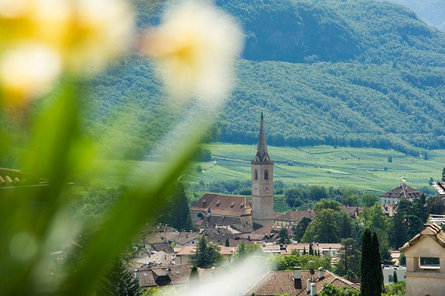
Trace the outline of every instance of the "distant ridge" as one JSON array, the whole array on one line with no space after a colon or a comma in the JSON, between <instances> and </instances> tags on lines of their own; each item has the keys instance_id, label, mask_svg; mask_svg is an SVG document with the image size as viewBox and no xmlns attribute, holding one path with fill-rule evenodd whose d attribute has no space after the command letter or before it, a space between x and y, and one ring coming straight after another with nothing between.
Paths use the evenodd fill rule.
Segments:
<instances>
[{"instance_id":1,"label":"distant ridge","mask_svg":"<svg viewBox=\"0 0 445 296\"><path fill-rule=\"evenodd\" d=\"M281 146L298 146L324 144L335 146L390 148L416 156L427 157L426 149L445 148L445 45L445 34L427 25L408 9L391 3L360 0L352 1L328 0L323 1L257 0L218 0L217 4L239 20L246 32L246 45L242 58L238 63L238 85L211 131L210 139L233 143L256 143L256 115L263 109L268 119L268 144ZM136 157L171 126L180 110L171 111L161 101L163 94L160 83L153 78L150 62L138 57L130 57L94 81L96 99L93 103L97 111L90 120L93 129L117 145L132 146L128 157ZM134 0L142 14L139 20L141 25L151 22L145 12L150 10L142 0ZM117 135L109 127L110 122L115 123L117 117L129 119L120 125L125 131ZM144 132L144 127L150 126L150 134Z\"/></svg>"}]
</instances>

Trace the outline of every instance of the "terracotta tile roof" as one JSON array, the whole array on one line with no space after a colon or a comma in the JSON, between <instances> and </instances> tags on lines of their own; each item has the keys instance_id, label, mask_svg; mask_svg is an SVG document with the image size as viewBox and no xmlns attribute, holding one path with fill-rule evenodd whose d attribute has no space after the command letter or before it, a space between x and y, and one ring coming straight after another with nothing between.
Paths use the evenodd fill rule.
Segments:
<instances>
[{"instance_id":1,"label":"terracotta tile roof","mask_svg":"<svg viewBox=\"0 0 445 296\"><path fill-rule=\"evenodd\" d=\"M343 206L340 207L341 211L343 211L350 214L351 215L358 216L360 212L364 211L363 210L363 207L346 206L341 205Z\"/></svg>"},{"instance_id":2,"label":"terracotta tile roof","mask_svg":"<svg viewBox=\"0 0 445 296\"><path fill-rule=\"evenodd\" d=\"M249 222L242 219L242 217L222 216L215 216L211 215L210 217L205 217L197 222L195 226L202 229L203 228L209 229L210 228L214 228L217 226L230 226L235 230L242 233L251 232L253 231L253 226Z\"/></svg>"},{"instance_id":3,"label":"terracotta tile roof","mask_svg":"<svg viewBox=\"0 0 445 296\"><path fill-rule=\"evenodd\" d=\"M173 238L173 241L179 245L184 245L194 240L198 239L199 235L199 233L195 232L180 232L177 236Z\"/></svg>"},{"instance_id":4,"label":"terracotta tile roof","mask_svg":"<svg viewBox=\"0 0 445 296\"><path fill-rule=\"evenodd\" d=\"M419 241L422 236L430 236L434 238L437 242L440 245L445 248L445 233L441 228L441 227L436 224L432 223L434 224L429 224L425 226L425 227L421 232L416 235L409 241L403 245L400 249L401 252L404 252Z\"/></svg>"},{"instance_id":5,"label":"terracotta tile roof","mask_svg":"<svg viewBox=\"0 0 445 296\"><path fill-rule=\"evenodd\" d=\"M421 192L416 189L405 184L402 184L387 192L380 195L381 197L390 198L405 198L412 199L420 197L423 193Z\"/></svg>"},{"instance_id":6,"label":"terracotta tile roof","mask_svg":"<svg viewBox=\"0 0 445 296\"><path fill-rule=\"evenodd\" d=\"M190 276L191 264L184 264L182 265L174 265L166 267L143 268L136 271L137 277L139 281L139 285L142 287L152 287L156 286L186 284L190 281Z\"/></svg>"},{"instance_id":7,"label":"terracotta tile roof","mask_svg":"<svg viewBox=\"0 0 445 296\"><path fill-rule=\"evenodd\" d=\"M322 279L318 280L318 271L316 271L314 275L311 276L309 271L305 270L301 271L302 284L301 289L296 289L294 285L293 271L289 270L282 271L272 271L265 275L255 286L250 289L246 295L251 295L253 294L263 296L269 296L285 294L291 296L302 295L306 295L307 284L307 280L312 278L316 286L317 293L321 292L323 288L323 284L332 284L339 287L348 286L358 290L357 284L355 284L328 271L324 271L324 276Z\"/></svg>"},{"instance_id":8,"label":"terracotta tile roof","mask_svg":"<svg viewBox=\"0 0 445 296\"><path fill-rule=\"evenodd\" d=\"M295 211L284 213L279 213L275 216L275 220L286 221L286 222L297 223L305 217L307 218L314 219L315 216L313 210L309 210L305 211Z\"/></svg>"},{"instance_id":9,"label":"terracotta tile roof","mask_svg":"<svg viewBox=\"0 0 445 296\"><path fill-rule=\"evenodd\" d=\"M192 205L191 210L207 212L215 215L226 216L240 217L241 216L251 215L252 208L250 200L245 196L237 196L225 195L210 193L205 193L200 199Z\"/></svg>"}]
</instances>

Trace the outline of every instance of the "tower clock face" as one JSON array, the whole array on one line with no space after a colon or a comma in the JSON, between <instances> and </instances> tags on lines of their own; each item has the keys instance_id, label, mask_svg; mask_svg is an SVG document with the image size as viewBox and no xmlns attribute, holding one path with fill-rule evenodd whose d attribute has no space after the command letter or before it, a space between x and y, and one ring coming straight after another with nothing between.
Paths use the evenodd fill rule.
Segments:
<instances>
[{"instance_id":1,"label":"tower clock face","mask_svg":"<svg viewBox=\"0 0 445 296\"><path fill-rule=\"evenodd\" d=\"M264 190L265 192L269 192L270 188L268 185L265 185Z\"/></svg>"}]
</instances>

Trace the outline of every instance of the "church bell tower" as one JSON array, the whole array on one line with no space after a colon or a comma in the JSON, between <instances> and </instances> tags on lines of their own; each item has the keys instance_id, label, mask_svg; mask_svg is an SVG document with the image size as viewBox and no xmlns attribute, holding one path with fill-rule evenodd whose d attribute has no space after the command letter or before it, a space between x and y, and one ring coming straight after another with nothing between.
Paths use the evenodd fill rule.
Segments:
<instances>
[{"instance_id":1,"label":"church bell tower","mask_svg":"<svg viewBox=\"0 0 445 296\"><path fill-rule=\"evenodd\" d=\"M273 205L273 161L271 161L268 154L264 124L263 112L261 112L260 130L258 139L257 152L254 159L251 163L252 179L252 213L253 223L264 226L270 223L273 223L274 218Z\"/></svg>"}]
</instances>

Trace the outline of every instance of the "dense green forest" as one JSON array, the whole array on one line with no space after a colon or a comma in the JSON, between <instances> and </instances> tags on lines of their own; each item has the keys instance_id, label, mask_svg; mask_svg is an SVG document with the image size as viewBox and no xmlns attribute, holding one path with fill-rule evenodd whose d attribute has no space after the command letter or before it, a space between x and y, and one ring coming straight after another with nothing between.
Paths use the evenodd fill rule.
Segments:
<instances>
[{"instance_id":1,"label":"dense green forest","mask_svg":"<svg viewBox=\"0 0 445 296\"><path fill-rule=\"evenodd\" d=\"M427 158L426 149L445 148L445 119L441 116L445 111L445 34L425 24L411 11L398 5L384 2L327 0L323 1L284 1L218 0L217 4L236 17L245 29L246 43L242 58L237 62L238 75L237 86L211 131L209 139L232 143L256 143L260 109L264 110L269 143L278 146L299 146L325 144L335 146L390 148L406 153ZM92 132L106 140L105 150L111 157L138 158L144 154L154 139L163 134L181 117L181 109L161 103L162 91L160 83L153 78L152 65L142 57L130 56L93 82L95 100L91 103L95 111L88 122ZM141 26L156 22L156 18L149 18L152 8L140 0L135 0L141 14L138 22ZM142 133L150 125L151 134ZM122 150L128 151L123 155L115 155Z\"/></svg>"},{"instance_id":2,"label":"dense green forest","mask_svg":"<svg viewBox=\"0 0 445 296\"><path fill-rule=\"evenodd\" d=\"M445 0L387 0L390 2L397 3L404 6L409 8L416 12L424 21L431 25L435 26L441 30L445 31Z\"/></svg>"}]
</instances>

